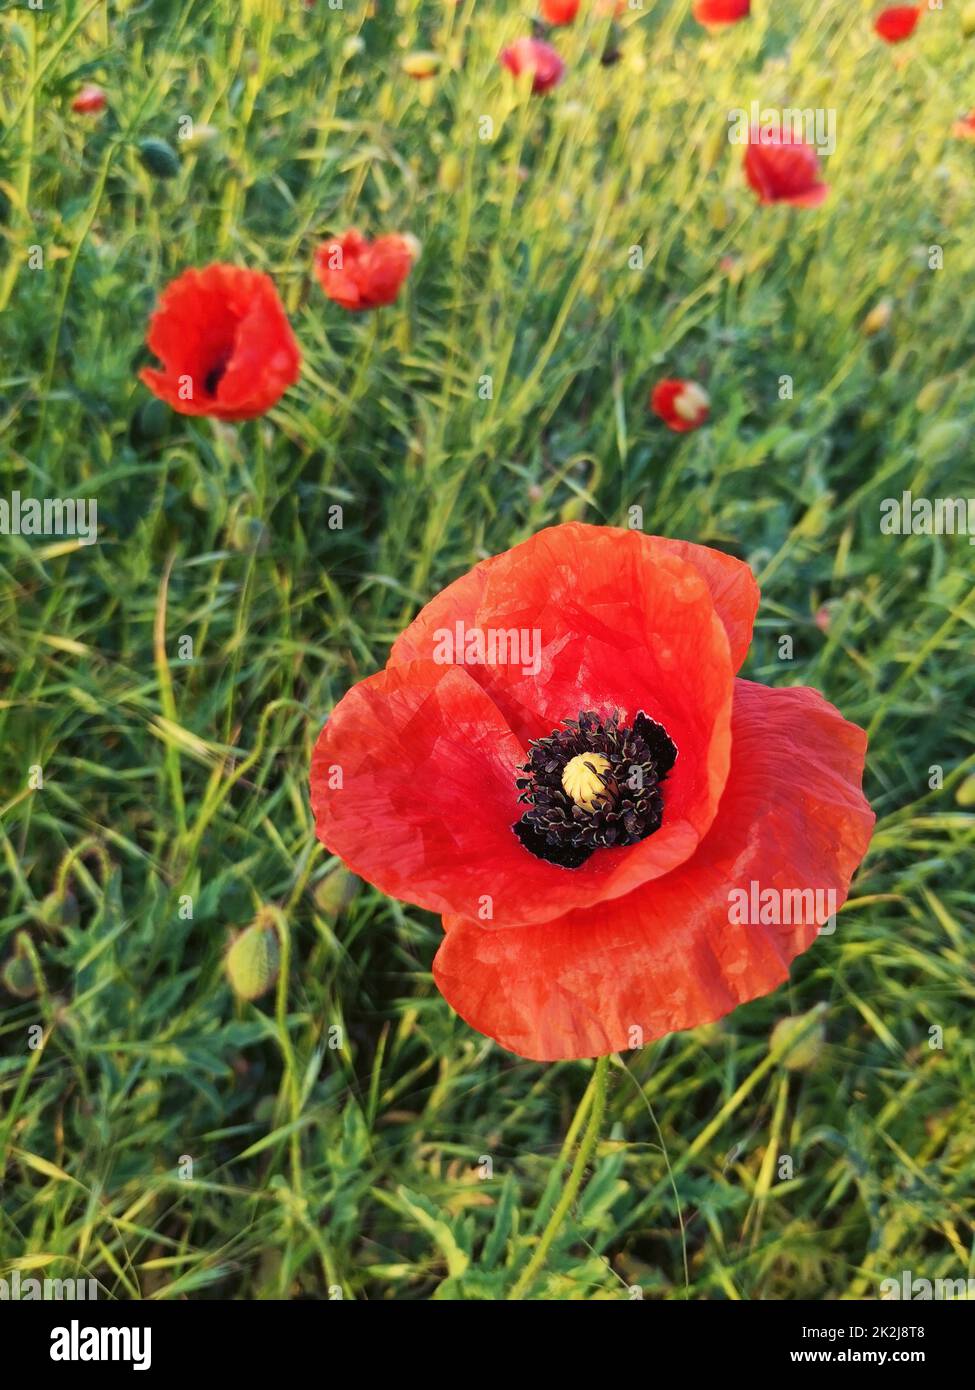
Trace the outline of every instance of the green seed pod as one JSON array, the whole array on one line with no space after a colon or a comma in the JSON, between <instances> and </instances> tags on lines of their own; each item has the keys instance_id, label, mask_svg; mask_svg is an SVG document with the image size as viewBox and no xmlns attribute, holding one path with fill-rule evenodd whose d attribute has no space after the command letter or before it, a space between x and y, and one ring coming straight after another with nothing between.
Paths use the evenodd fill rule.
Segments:
<instances>
[{"instance_id":1,"label":"green seed pod","mask_svg":"<svg viewBox=\"0 0 975 1390\"><path fill-rule=\"evenodd\" d=\"M232 943L225 959L226 972L233 991L241 999L251 1001L258 999L274 986L278 976L280 965L280 945L277 932L271 920L260 914Z\"/></svg>"},{"instance_id":2,"label":"green seed pod","mask_svg":"<svg viewBox=\"0 0 975 1390\"><path fill-rule=\"evenodd\" d=\"M773 1028L770 1038L770 1049L774 1051L781 1047L785 1049L780 1059L781 1064L788 1070L804 1070L810 1068L818 1059L825 1041L825 1028L821 1018L817 1023L809 1023L813 1016L822 1014L823 1009L820 1004L805 1014L783 1018ZM798 1037L810 1025L802 1038ZM798 1038L793 1044L792 1038Z\"/></svg>"},{"instance_id":3,"label":"green seed pod","mask_svg":"<svg viewBox=\"0 0 975 1390\"><path fill-rule=\"evenodd\" d=\"M174 178L179 174L181 166L179 156L169 143L159 138L147 138L139 143L139 157L144 167L157 178L164 179Z\"/></svg>"}]
</instances>

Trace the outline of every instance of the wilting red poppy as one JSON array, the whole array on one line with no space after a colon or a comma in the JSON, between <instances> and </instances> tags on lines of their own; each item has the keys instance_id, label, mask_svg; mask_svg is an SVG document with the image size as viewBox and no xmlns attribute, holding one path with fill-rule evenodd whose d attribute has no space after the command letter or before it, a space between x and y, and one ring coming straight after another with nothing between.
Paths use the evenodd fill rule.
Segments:
<instances>
[{"instance_id":1,"label":"wilting red poppy","mask_svg":"<svg viewBox=\"0 0 975 1390\"><path fill-rule=\"evenodd\" d=\"M750 14L750 0L694 0L692 11L694 18L701 24L707 26L720 26L736 23Z\"/></svg>"},{"instance_id":2,"label":"wilting red poppy","mask_svg":"<svg viewBox=\"0 0 975 1390\"><path fill-rule=\"evenodd\" d=\"M952 133L954 137L969 140L975 140L975 109L952 124Z\"/></svg>"},{"instance_id":3,"label":"wilting red poppy","mask_svg":"<svg viewBox=\"0 0 975 1390\"><path fill-rule=\"evenodd\" d=\"M298 378L301 360L298 346L271 277L263 273L218 262L203 269L188 269L165 288L150 322L146 343L163 365L163 370L145 368L139 378L178 413L237 421L264 414Z\"/></svg>"},{"instance_id":4,"label":"wilting red poppy","mask_svg":"<svg viewBox=\"0 0 975 1390\"><path fill-rule=\"evenodd\" d=\"M829 186L820 180L820 163L815 147L793 138L790 131L759 130L753 129L746 149L744 165L747 179L763 204L783 202L797 206L817 206L828 194Z\"/></svg>"},{"instance_id":5,"label":"wilting red poppy","mask_svg":"<svg viewBox=\"0 0 975 1390\"><path fill-rule=\"evenodd\" d=\"M382 891L443 915L446 934L432 967L442 994L468 1023L519 1055L543 1060L601 1055L717 1019L738 1005L774 989L842 902L869 842L873 816L860 790L866 737L811 688L773 689L735 678L750 643L759 592L747 565L707 547L619 529L574 523L549 529L466 573L433 599L395 643L385 669L354 686L336 706L317 743L310 772L318 838Z\"/></svg>"},{"instance_id":6,"label":"wilting red poppy","mask_svg":"<svg viewBox=\"0 0 975 1390\"><path fill-rule=\"evenodd\" d=\"M564 75L565 66L559 54L545 41L523 36L501 52L500 62L516 77L527 71L533 74L532 89L534 93L543 93L558 84Z\"/></svg>"},{"instance_id":7,"label":"wilting red poppy","mask_svg":"<svg viewBox=\"0 0 975 1390\"><path fill-rule=\"evenodd\" d=\"M104 109L107 103L107 97L104 89L95 84L84 84L71 103L71 109L75 112L81 114L97 113Z\"/></svg>"},{"instance_id":8,"label":"wilting red poppy","mask_svg":"<svg viewBox=\"0 0 975 1390\"><path fill-rule=\"evenodd\" d=\"M651 394L650 407L673 431L685 432L695 429L704 424L709 415L710 403L706 392L696 383L679 379L664 379L656 384Z\"/></svg>"},{"instance_id":9,"label":"wilting red poppy","mask_svg":"<svg viewBox=\"0 0 975 1390\"><path fill-rule=\"evenodd\" d=\"M416 244L400 234L383 235L371 242L353 228L341 236L321 244L315 252L315 272L326 296L348 310L361 311L393 304L411 270L416 252Z\"/></svg>"},{"instance_id":10,"label":"wilting red poppy","mask_svg":"<svg viewBox=\"0 0 975 1390\"><path fill-rule=\"evenodd\" d=\"M581 0L541 0L540 9L542 17L546 22L554 26L561 26L571 24L575 19L580 8Z\"/></svg>"},{"instance_id":11,"label":"wilting red poppy","mask_svg":"<svg viewBox=\"0 0 975 1390\"><path fill-rule=\"evenodd\" d=\"M897 43L906 40L913 32L921 18L921 8L917 6L897 6L883 10L874 23L875 32L888 43Z\"/></svg>"}]
</instances>

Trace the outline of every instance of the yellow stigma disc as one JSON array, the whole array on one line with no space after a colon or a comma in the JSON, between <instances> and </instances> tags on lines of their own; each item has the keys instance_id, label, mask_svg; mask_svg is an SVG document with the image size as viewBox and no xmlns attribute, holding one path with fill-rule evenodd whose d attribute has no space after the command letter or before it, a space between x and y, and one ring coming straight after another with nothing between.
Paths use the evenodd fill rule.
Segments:
<instances>
[{"instance_id":1,"label":"yellow stigma disc","mask_svg":"<svg viewBox=\"0 0 975 1390\"><path fill-rule=\"evenodd\" d=\"M563 788L577 806L590 812L609 799L610 795L599 774L605 774L610 766L609 760L599 753L586 753L574 756L563 769L561 780Z\"/></svg>"}]
</instances>

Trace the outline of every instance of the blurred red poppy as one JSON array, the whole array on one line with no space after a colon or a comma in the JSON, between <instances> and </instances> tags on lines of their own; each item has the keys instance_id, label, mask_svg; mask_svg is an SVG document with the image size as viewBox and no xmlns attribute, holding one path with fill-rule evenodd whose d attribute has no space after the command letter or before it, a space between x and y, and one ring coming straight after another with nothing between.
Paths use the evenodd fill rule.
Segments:
<instances>
[{"instance_id":1,"label":"blurred red poppy","mask_svg":"<svg viewBox=\"0 0 975 1390\"><path fill-rule=\"evenodd\" d=\"M709 416L710 404L707 394L697 383L680 379L664 379L656 384L651 394L650 403L651 409L675 432L686 432L697 428L705 423Z\"/></svg>"},{"instance_id":2,"label":"blurred red poppy","mask_svg":"<svg viewBox=\"0 0 975 1390\"><path fill-rule=\"evenodd\" d=\"M570 25L575 20L582 0L541 0L540 8L542 17L546 22L554 26Z\"/></svg>"},{"instance_id":3,"label":"blurred red poppy","mask_svg":"<svg viewBox=\"0 0 975 1390\"><path fill-rule=\"evenodd\" d=\"M899 43L911 36L920 19L922 9L918 6L896 6L883 10L874 23L875 32L888 43Z\"/></svg>"},{"instance_id":4,"label":"blurred red poppy","mask_svg":"<svg viewBox=\"0 0 975 1390\"><path fill-rule=\"evenodd\" d=\"M95 84L84 84L71 103L71 109L75 112L81 114L97 113L104 109L107 103L107 96L103 88Z\"/></svg>"},{"instance_id":5,"label":"blurred red poppy","mask_svg":"<svg viewBox=\"0 0 975 1390\"><path fill-rule=\"evenodd\" d=\"M969 140L975 140L975 109L952 124L952 133L954 137Z\"/></svg>"},{"instance_id":6,"label":"blurred red poppy","mask_svg":"<svg viewBox=\"0 0 975 1390\"><path fill-rule=\"evenodd\" d=\"M163 364L163 370L145 368L139 378L178 413L237 421L264 414L298 378L302 357L272 279L263 273L218 262L203 269L188 269L165 288L149 324L147 346Z\"/></svg>"},{"instance_id":7,"label":"blurred red poppy","mask_svg":"<svg viewBox=\"0 0 975 1390\"><path fill-rule=\"evenodd\" d=\"M370 242L358 230L352 229L340 236L322 244L316 249L314 265L317 277L326 296L348 310L361 311L392 304L410 273L416 253L416 244L405 236L397 234L384 235Z\"/></svg>"},{"instance_id":8,"label":"blurred red poppy","mask_svg":"<svg viewBox=\"0 0 975 1390\"><path fill-rule=\"evenodd\" d=\"M692 11L694 18L701 24L707 26L721 26L731 24L749 16L750 12L750 0L694 0Z\"/></svg>"},{"instance_id":9,"label":"blurred red poppy","mask_svg":"<svg viewBox=\"0 0 975 1390\"><path fill-rule=\"evenodd\" d=\"M747 180L763 204L785 202L795 206L816 206L824 200L830 187L821 181L819 158L814 147L794 138L790 132L752 129L746 151L744 164Z\"/></svg>"},{"instance_id":10,"label":"blurred red poppy","mask_svg":"<svg viewBox=\"0 0 975 1390\"><path fill-rule=\"evenodd\" d=\"M526 72L533 74L532 91L537 94L544 92L557 85L564 76L565 66L559 54L544 41L524 36L502 51L500 58L501 64L516 77Z\"/></svg>"},{"instance_id":11,"label":"blurred red poppy","mask_svg":"<svg viewBox=\"0 0 975 1390\"><path fill-rule=\"evenodd\" d=\"M552 528L478 565L433 599L395 643L385 669L354 686L335 708L317 742L311 767L311 796L319 839L382 891L443 915L446 935L432 967L441 992L467 1022L519 1055L544 1060L602 1055L710 1021L777 986L842 901L869 841L874 818L860 790L866 736L810 688L772 689L734 678L748 650L759 594L748 566L706 546L576 523ZM758 888L793 904L784 918L751 909Z\"/></svg>"}]
</instances>

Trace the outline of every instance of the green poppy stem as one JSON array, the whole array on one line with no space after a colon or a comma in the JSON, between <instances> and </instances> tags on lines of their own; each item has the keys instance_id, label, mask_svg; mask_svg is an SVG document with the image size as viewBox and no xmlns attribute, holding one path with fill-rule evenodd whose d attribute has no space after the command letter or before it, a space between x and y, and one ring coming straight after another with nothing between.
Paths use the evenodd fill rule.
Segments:
<instances>
[{"instance_id":1,"label":"green poppy stem","mask_svg":"<svg viewBox=\"0 0 975 1390\"><path fill-rule=\"evenodd\" d=\"M591 1105L588 1124L560 1200L551 1215L531 1258L509 1294L509 1300L521 1300L543 1266L549 1251L578 1193L587 1166L597 1145L605 1109L609 1056L603 1056L597 1059L590 1083L579 1105L579 1111Z\"/></svg>"}]
</instances>

